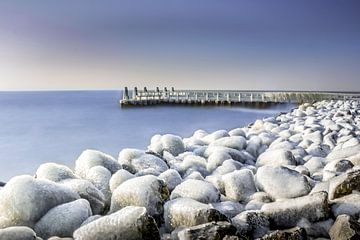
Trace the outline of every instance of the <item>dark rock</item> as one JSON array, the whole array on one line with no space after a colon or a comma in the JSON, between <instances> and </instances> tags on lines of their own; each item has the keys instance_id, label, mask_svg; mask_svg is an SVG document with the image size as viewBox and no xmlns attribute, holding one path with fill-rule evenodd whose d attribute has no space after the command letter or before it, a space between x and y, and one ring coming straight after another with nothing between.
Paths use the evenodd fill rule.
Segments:
<instances>
[{"instance_id":1,"label":"dark rock","mask_svg":"<svg viewBox=\"0 0 360 240\"><path fill-rule=\"evenodd\" d=\"M349 172L340 176L336 177L332 179L331 180L329 184L329 199L333 199L341 197L352 193L353 189L354 190L360 191L360 170L354 170L356 171Z\"/></svg>"},{"instance_id":2,"label":"dark rock","mask_svg":"<svg viewBox=\"0 0 360 240\"><path fill-rule=\"evenodd\" d=\"M239 234L252 236L253 238L257 238L261 237L266 234L269 230L270 223L269 220L268 216L266 216L263 212L250 210L251 211L245 211L239 214L233 218L231 220L232 224L237 228Z\"/></svg>"},{"instance_id":3,"label":"dark rock","mask_svg":"<svg viewBox=\"0 0 360 240\"><path fill-rule=\"evenodd\" d=\"M6 184L6 183L0 181L0 187L4 187Z\"/></svg>"},{"instance_id":4,"label":"dark rock","mask_svg":"<svg viewBox=\"0 0 360 240\"><path fill-rule=\"evenodd\" d=\"M234 226L227 222L209 222L211 223L207 223L187 228L182 229L178 231L174 231L171 235L172 239L181 240L201 240L199 239L215 240L224 239L226 236L228 240L231 236L237 237L236 234L236 229Z\"/></svg>"},{"instance_id":5,"label":"dark rock","mask_svg":"<svg viewBox=\"0 0 360 240\"><path fill-rule=\"evenodd\" d=\"M341 215L337 217L335 222L331 228L329 232L330 237L334 240L351 240L360 239L360 223L358 222L354 219L347 215Z\"/></svg>"},{"instance_id":6,"label":"dark rock","mask_svg":"<svg viewBox=\"0 0 360 240\"><path fill-rule=\"evenodd\" d=\"M273 232L262 237L261 240L304 240L308 239L306 233L305 229L297 227L294 228L285 230L277 230Z\"/></svg>"}]
</instances>

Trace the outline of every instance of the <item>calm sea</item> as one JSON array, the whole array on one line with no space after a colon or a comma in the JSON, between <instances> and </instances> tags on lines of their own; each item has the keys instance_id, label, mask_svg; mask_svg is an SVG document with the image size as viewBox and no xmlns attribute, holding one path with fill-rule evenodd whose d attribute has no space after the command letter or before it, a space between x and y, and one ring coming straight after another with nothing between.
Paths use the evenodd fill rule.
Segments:
<instances>
[{"instance_id":1,"label":"calm sea","mask_svg":"<svg viewBox=\"0 0 360 240\"><path fill-rule=\"evenodd\" d=\"M274 115L282 111L288 111L294 105L278 105L265 109L260 109L232 107L155 106L139 108L120 108L118 103L121 96L121 91L45 91L41 92L0 92L0 181L6 181L14 175L23 174L34 174L40 164L46 162L57 162L73 167L75 160L82 151L88 148L97 149L117 157L120 150L124 148L136 148L145 149L148 145L152 136L158 133L171 133L186 137L190 136L196 129L203 129L207 131L212 131L220 129L230 129L246 125L257 119Z\"/></svg>"}]
</instances>

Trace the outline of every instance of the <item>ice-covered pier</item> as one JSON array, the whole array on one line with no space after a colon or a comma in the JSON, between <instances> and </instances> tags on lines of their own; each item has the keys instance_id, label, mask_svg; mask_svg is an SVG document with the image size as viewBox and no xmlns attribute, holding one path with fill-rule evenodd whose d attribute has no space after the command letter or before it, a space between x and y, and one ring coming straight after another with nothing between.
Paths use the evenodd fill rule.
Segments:
<instances>
[{"instance_id":1,"label":"ice-covered pier","mask_svg":"<svg viewBox=\"0 0 360 240\"><path fill-rule=\"evenodd\" d=\"M143 90L139 90L135 86L134 90L130 90L126 87L125 87L122 98L120 101L121 106L137 106L159 104L200 104L204 105L211 104L231 104L254 103L295 103L312 102L322 100L339 100L360 99L360 93L344 93L330 92L282 91L254 91L232 90L176 90L172 87L170 91L166 87L161 91L158 87L154 90L148 90L145 86Z\"/></svg>"}]
</instances>

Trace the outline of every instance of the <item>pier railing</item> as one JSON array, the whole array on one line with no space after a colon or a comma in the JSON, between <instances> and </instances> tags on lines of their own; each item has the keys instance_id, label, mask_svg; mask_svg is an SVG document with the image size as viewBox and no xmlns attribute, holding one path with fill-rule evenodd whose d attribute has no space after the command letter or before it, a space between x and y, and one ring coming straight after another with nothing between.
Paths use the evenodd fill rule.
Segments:
<instances>
[{"instance_id":1,"label":"pier railing","mask_svg":"<svg viewBox=\"0 0 360 240\"><path fill-rule=\"evenodd\" d=\"M297 92L293 91L254 91L220 90L175 90L173 87L170 91L166 88L161 91L158 87L154 90L147 90L147 88L140 90L134 87L134 90L129 90L126 86L122 98L120 101L121 106L132 105L143 105L162 104L166 103L173 104L179 103L186 104L227 104L250 103L295 103L312 102L322 100L335 100L360 99L360 93L313 92L309 91L310 92L301 91Z\"/></svg>"}]
</instances>

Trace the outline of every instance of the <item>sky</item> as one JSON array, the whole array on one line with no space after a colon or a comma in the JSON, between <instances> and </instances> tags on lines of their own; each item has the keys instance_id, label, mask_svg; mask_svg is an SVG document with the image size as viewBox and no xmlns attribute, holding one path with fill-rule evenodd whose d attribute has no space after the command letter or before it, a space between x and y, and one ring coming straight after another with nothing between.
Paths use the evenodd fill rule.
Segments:
<instances>
[{"instance_id":1,"label":"sky","mask_svg":"<svg viewBox=\"0 0 360 240\"><path fill-rule=\"evenodd\" d=\"M173 0L0 0L0 90L114 89L121 89L125 86L132 87L174 87L178 89L300 90L360 91L360 1L354 0Z\"/></svg>"}]
</instances>

